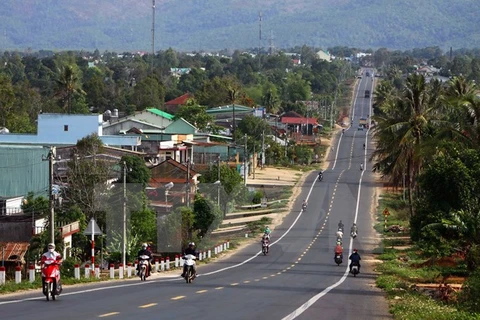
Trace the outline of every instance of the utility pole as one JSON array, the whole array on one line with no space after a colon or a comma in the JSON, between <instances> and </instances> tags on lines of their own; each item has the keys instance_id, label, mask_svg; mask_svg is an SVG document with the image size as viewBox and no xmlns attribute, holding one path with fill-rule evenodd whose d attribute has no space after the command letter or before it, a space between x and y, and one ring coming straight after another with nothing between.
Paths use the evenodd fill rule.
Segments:
<instances>
[{"instance_id":1,"label":"utility pole","mask_svg":"<svg viewBox=\"0 0 480 320\"><path fill-rule=\"evenodd\" d=\"M259 45L257 54L258 56L258 63L259 73L261 70L261 62L260 53L261 49L262 33L262 12L259 12Z\"/></svg>"},{"instance_id":2,"label":"utility pole","mask_svg":"<svg viewBox=\"0 0 480 320\"><path fill-rule=\"evenodd\" d=\"M190 159L188 159L187 162L187 172L186 189L186 203L187 207L190 207Z\"/></svg>"},{"instance_id":3,"label":"utility pole","mask_svg":"<svg viewBox=\"0 0 480 320\"><path fill-rule=\"evenodd\" d=\"M152 75L154 71L154 66L155 48L155 0L152 0L152 51L151 70Z\"/></svg>"},{"instance_id":4,"label":"utility pole","mask_svg":"<svg viewBox=\"0 0 480 320\"><path fill-rule=\"evenodd\" d=\"M50 220L50 242L55 243L55 217L54 207L55 197L53 193L54 175L54 166L55 154L55 150L53 146L51 146L48 154L46 157L42 156L42 161L49 161L49 183L48 192L49 198Z\"/></svg>"},{"instance_id":5,"label":"utility pole","mask_svg":"<svg viewBox=\"0 0 480 320\"><path fill-rule=\"evenodd\" d=\"M126 231L126 219L127 205L126 186L126 182L127 166L125 161L123 161L123 227L122 248L122 258L123 266L126 266L126 241L127 236Z\"/></svg>"},{"instance_id":6,"label":"utility pole","mask_svg":"<svg viewBox=\"0 0 480 320\"><path fill-rule=\"evenodd\" d=\"M221 180L220 173L220 156L218 156L217 163L217 171L218 175L217 180L218 180L217 191L217 204L220 208L220 178Z\"/></svg>"},{"instance_id":7,"label":"utility pole","mask_svg":"<svg viewBox=\"0 0 480 320\"><path fill-rule=\"evenodd\" d=\"M262 156L261 167L263 170L266 161L265 156L265 131L263 128L262 135L262 149L261 147Z\"/></svg>"},{"instance_id":8,"label":"utility pole","mask_svg":"<svg viewBox=\"0 0 480 320\"><path fill-rule=\"evenodd\" d=\"M244 184L246 187L247 183L247 171L248 173L247 166L247 134L245 134L244 137Z\"/></svg>"}]
</instances>

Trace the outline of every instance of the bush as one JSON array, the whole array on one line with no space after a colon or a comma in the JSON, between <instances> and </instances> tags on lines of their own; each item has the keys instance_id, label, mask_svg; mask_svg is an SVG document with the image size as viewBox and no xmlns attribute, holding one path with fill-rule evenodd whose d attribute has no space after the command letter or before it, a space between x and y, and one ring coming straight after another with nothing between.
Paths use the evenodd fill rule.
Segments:
<instances>
[{"instance_id":1,"label":"bush","mask_svg":"<svg viewBox=\"0 0 480 320\"><path fill-rule=\"evenodd\" d=\"M480 269L476 269L478 270L474 271L464 284L463 289L459 296L459 300L461 304L468 310L472 312L480 312Z\"/></svg>"},{"instance_id":2,"label":"bush","mask_svg":"<svg viewBox=\"0 0 480 320\"><path fill-rule=\"evenodd\" d=\"M75 264L80 264L80 262L74 258L68 258L64 260L63 261L61 267L61 273L62 277L71 278L75 277L74 276L74 268Z\"/></svg>"},{"instance_id":3,"label":"bush","mask_svg":"<svg viewBox=\"0 0 480 320\"><path fill-rule=\"evenodd\" d=\"M252 203L255 204L260 204L262 199L264 196L263 192L259 191L256 191L253 196Z\"/></svg>"}]
</instances>

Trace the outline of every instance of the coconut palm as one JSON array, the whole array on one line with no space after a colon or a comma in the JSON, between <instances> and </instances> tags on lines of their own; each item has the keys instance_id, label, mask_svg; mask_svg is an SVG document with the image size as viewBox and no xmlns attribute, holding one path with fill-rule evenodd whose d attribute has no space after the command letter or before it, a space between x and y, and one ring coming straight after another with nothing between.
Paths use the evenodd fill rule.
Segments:
<instances>
[{"instance_id":1,"label":"coconut palm","mask_svg":"<svg viewBox=\"0 0 480 320\"><path fill-rule=\"evenodd\" d=\"M74 67L70 65L68 65L59 70L57 81L56 79L57 87L56 96L60 97L62 101L64 109L66 113L72 113L72 99L74 94L80 94L85 95L85 92L81 88L79 82L79 77Z\"/></svg>"},{"instance_id":2,"label":"coconut palm","mask_svg":"<svg viewBox=\"0 0 480 320\"><path fill-rule=\"evenodd\" d=\"M373 152L374 169L379 171L395 185L399 185L405 175L407 181L408 195L410 214L413 215L413 191L416 186L416 179L422 167L424 153L423 149L428 143L434 133L433 128L441 123L437 111L439 99L434 97L430 87L422 75L413 74L406 78L405 87L399 96L392 99L387 99L379 106L381 113L373 118L377 124L374 129L374 133L377 143L377 149Z\"/></svg>"}]
</instances>

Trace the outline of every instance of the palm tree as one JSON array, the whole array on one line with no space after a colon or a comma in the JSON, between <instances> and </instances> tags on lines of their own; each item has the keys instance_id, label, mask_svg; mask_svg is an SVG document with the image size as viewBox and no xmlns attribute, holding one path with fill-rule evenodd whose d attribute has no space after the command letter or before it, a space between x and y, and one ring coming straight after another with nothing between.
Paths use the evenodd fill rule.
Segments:
<instances>
[{"instance_id":1,"label":"palm tree","mask_svg":"<svg viewBox=\"0 0 480 320\"><path fill-rule=\"evenodd\" d=\"M424 154L423 149L433 134L432 128L440 124L437 111L438 105L437 100L433 95L429 86L422 75L413 74L406 78L405 87L399 96L391 99L387 99L379 106L381 114L372 118L378 123L374 129L374 134L377 141L377 147L372 156L374 163L374 170L381 171L383 176L387 176L394 185L399 185L405 175L407 180L408 197L410 216L414 216L413 201L413 191L416 186L416 180L423 163L422 159Z\"/></svg>"},{"instance_id":2,"label":"palm tree","mask_svg":"<svg viewBox=\"0 0 480 320\"><path fill-rule=\"evenodd\" d=\"M472 81L468 81L462 77L455 77L449 81L445 96L448 108L448 112L452 119L452 123L451 130L456 140L464 144L468 147L473 148L480 149L480 100L477 95L475 85Z\"/></svg>"},{"instance_id":3,"label":"palm tree","mask_svg":"<svg viewBox=\"0 0 480 320\"><path fill-rule=\"evenodd\" d=\"M74 94L86 94L80 87L79 82L79 78L76 70L70 65L68 65L59 70L58 77L56 81L57 85L57 89L56 96L60 97L63 103L63 107L66 113L72 113L72 99Z\"/></svg>"}]
</instances>

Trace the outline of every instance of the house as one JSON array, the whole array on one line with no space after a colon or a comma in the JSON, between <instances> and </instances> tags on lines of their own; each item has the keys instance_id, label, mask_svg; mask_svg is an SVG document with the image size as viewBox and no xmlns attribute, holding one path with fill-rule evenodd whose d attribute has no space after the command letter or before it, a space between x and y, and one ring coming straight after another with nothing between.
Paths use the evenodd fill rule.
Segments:
<instances>
[{"instance_id":1,"label":"house","mask_svg":"<svg viewBox=\"0 0 480 320\"><path fill-rule=\"evenodd\" d=\"M165 133L170 134L194 134L198 132L198 129L193 125L181 117L180 119L178 119L172 123L165 129Z\"/></svg>"},{"instance_id":2,"label":"house","mask_svg":"<svg viewBox=\"0 0 480 320\"><path fill-rule=\"evenodd\" d=\"M176 113L180 107L186 104L188 100L193 98L193 95L189 93L187 93L183 95L172 100L165 102L165 109L170 113Z\"/></svg>"},{"instance_id":3,"label":"house","mask_svg":"<svg viewBox=\"0 0 480 320\"><path fill-rule=\"evenodd\" d=\"M103 134L103 119L102 115L94 114L82 115L84 114L39 114L37 122L37 134L21 134L9 133L0 135L0 145L29 145L52 146L62 146L75 145L77 141L91 134L97 134L105 145L134 149L141 142L135 137L130 137L107 135Z\"/></svg>"},{"instance_id":4,"label":"house","mask_svg":"<svg viewBox=\"0 0 480 320\"><path fill-rule=\"evenodd\" d=\"M186 204L188 198L192 204L194 199L199 173L192 169L190 163L182 164L179 162L169 158L164 161L150 168L151 176L147 190L147 195L151 202L152 206L156 209L157 213L167 213L172 206L177 205Z\"/></svg>"},{"instance_id":5,"label":"house","mask_svg":"<svg viewBox=\"0 0 480 320\"><path fill-rule=\"evenodd\" d=\"M113 135L123 134L127 131L133 128L142 129L147 129L162 130L168 126L173 122L174 116L168 113L163 111L156 108L150 108L145 110L137 112L132 115L120 118L112 118L107 121L103 122L103 133Z\"/></svg>"},{"instance_id":6,"label":"house","mask_svg":"<svg viewBox=\"0 0 480 320\"><path fill-rule=\"evenodd\" d=\"M227 134L231 134L233 120L235 117L235 124L242 120L245 116L253 114L254 109L246 106L238 105L232 104L234 105L229 105L216 107L206 110L207 114L212 115L215 119L215 124L216 124L225 128Z\"/></svg>"},{"instance_id":7,"label":"house","mask_svg":"<svg viewBox=\"0 0 480 320\"><path fill-rule=\"evenodd\" d=\"M330 62L332 61L332 57L328 51L319 50L316 54L317 58L321 60L328 61L326 62Z\"/></svg>"},{"instance_id":8,"label":"house","mask_svg":"<svg viewBox=\"0 0 480 320\"><path fill-rule=\"evenodd\" d=\"M290 139L294 140L299 143L305 141L314 142L315 140L314 133L316 133L320 127L316 118L308 118L301 116L297 113L293 112L288 112L281 117L281 123L287 127L287 131L290 132Z\"/></svg>"}]
</instances>

